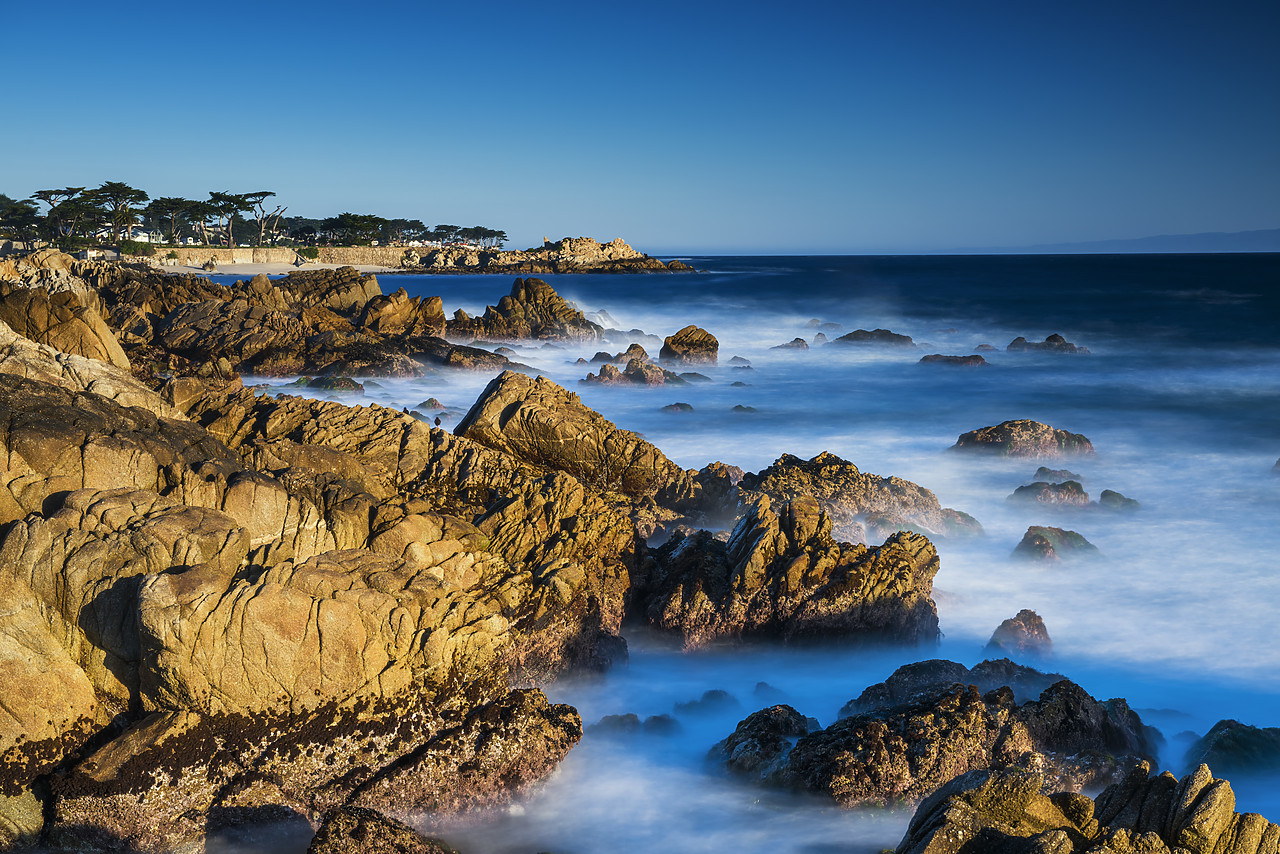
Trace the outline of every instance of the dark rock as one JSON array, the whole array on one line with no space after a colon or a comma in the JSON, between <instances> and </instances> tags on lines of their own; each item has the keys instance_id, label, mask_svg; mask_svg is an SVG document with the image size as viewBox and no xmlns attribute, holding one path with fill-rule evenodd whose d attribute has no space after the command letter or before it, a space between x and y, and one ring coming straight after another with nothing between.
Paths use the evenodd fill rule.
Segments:
<instances>
[{"instance_id":1,"label":"dark rock","mask_svg":"<svg viewBox=\"0 0 1280 854\"><path fill-rule=\"evenodd\" d=\"M731 366L750 366L751 362L743 357L734 355L728 362Z\"/></svg>"},{"instance_id":2,"label":"dark rock","mask_svg":"<svg viewBox=\"0 0 1280 854\"><path fill-rule=\"evenodd\" d=\"M988 364L981 355L959 356L952 356L936 354L921 357L920 364L938 364L951 366L968 367L984 366Z\"/></svg>"},{"instance_id":3,"label":"dark rock","mask_svg":"<svg viewBox=\"0 0 1280 854\"><path fill-rule=\"evenodd\" d=\"M869 686L859 697L846 703L840 710L839 717L878 712L914 703L955 683L974 685L984 694L1001 687L1010 687L1017 702L1026 702L1036 698L1051 685L1066 678L1060 674L1048 673L1004 658L984 661L970 669L959 663L946 660L929 660L900 666L885 682Z\"/></svg>"},{"instance_id":4,"label":"dark rock","mask_svg":"<svg viewBox=\"0 0 1280 854\"><path fill-rule=\"evenodd\" d=\"M687 403L676 402L662 407L660 411L667 413L690 413L694 412L693 406Z\"/></svg>"},{"instance_id":5,"label":"dark rock","mask_svg":"<svg viewBox=\"0 0 1280 854\"><path fill-rule=\"evenodd\" d=\"M1058 786L1096 786L1117 780L1137 760L1155 754L1153 735L1121 699L1100 703L1066 679L1049 687L1038 700L1017 705L1012 691L1005 686L981 695L976 687L956 684L936 692L917 695L909 704L843 718L825 729L803 737L764 779L770 783L825 794L842 806L881 805L926 797L955 777L977 769L1034 768L1051 776Z\"/></svg>"},{"instance_id":6,"label":"dark rock","mask_svg":"<svg viewBox=\"0 0 1280 854\"><path fill-rule=\"evenodd\" d=\"M1271 773L1280 767L1280 728L1259 728L1233 720L1220 720L1188 749L1183 763L1187 766L1204 763L1230 773L1243 774Z\"/></svg>"},{"instance_id":7,"label":"dark rock","mask_svg":"<svg viewBox=\"0 0 1280 854\"><path fill-rule=\"evenodd\" d=\"M1136 500L1128 498L1120 493L1110 490L1103 490L1099 496L1098 504L1107 509L1121 511L1131 511L1139 509L1141 507L1140 503Z\"/></svg>"},{"instance_id":8,"label":"dark rock","mask_svg":"<svg viewBox=\"0 0 1280 854\"><path fill-rule=\"evenodd\" d=\"M731 387L750 387L751 384L740 381L736 381L730 384Z\"/></svg>"},{"instance_id":9,"label":"dark rock","mask_svg":"<svg viewBox=\"0 0 1280 854\"><path fill-rule=\"evenodd\" d=\"M1049 655L1052 650L1052 642L1041 617L1032 610L1023 609L1013 618L1004 620L995 631L984 649L985 654L1015 654L1037 656Z\"/></svg>"},{"instance_id":10,"label":"dark rock","mask_svg":"<svg viewBox=\"0 0 1280 854\"><path fill-rule=\"evenodd\" d=\"M691 325L683 328L673 335L666 338L659 354L660 361L681 365L717 364L718 342L712 334L696 326Z\"/></svg>"},{"instance_id":11,"label":"dark rock","mask_svg":"<svg viewBox=\"0 0 1280 854\"><path fill-rule=\"evenodd\" d=\"M696 372L683 372L678 374L679 378L689 383L702 382L712 382L711 378Z\"/></svg>"},{"instance_id":12,"label":"dark rock","mask_svg":"<svg viewBox=\"0 0 1280 854\"><path fill-rule=\"evenodd\" d=\"M813 343L814 346L822 345L828 343L828 338L825 333L819 332L814 336Z\"/></svg>"},{"instance_id":13,"label":"dark rock","mask_svg":"<svg viewBox=\"0 0 1280 854\"><path fill-rule=\"evenodd\" d=\"M710 749L709 758L719 761L734 773L762 780L777 771L798 738L807 735L809 731L808 720L789 705L776 705L751 714L739 724L731 735Z\"/></svg>"},{"instance_id":14,"label":"dark rock","mask_svg":"<svg viewBox=\"0 0 1280 854\"><path fill-rule=\"evenodd\" d=\"M1038 482L1019 487L1008 497L1008 501L1054 506L1086 507L1091 503L1088 494L1079 482L1070 480L1059 483Z\"/></svg>"},{"instance_id":15,"label":"dark rock","mask_svg":"<svg viewBox=\"0 0 1280 854\"><path fill-rule=\"evenodd\" d=\"M915 344L909 336L898 334L885 329L867 330L859 329L834 339L832 344L913 348Z\"/></svg>"},{"instance_id":16,"label":"dark rock","mask_svg":"<svg viewBox=\"0 0 1280 854\"><path fill-rule=\"evenodd\" d=\"M647 735L666 737L677 735L682 731L682 727L675 718L667 714L648 716L642 723L642 731Z\"/></svg>"},{"instance_id":17,"label":"dark rock","mask_svg":"<svg viewBox=\"0 0 1280 854\"><path fill-rule=\"evenodd\" d=\"M1089 354L1089 350L1066 341L1060 334L1050 334L1042 343L1030 342L1024 337L1015 338L1005 349L1010 352L1028 352L1074 353Z\"/></svg>"},{"instance_id":18,"label":"dark rock","mask_svg":"<svg viewBox=\"0 0 1280 854\"><path fill-rule=\"evenodd\" d=\"M385 816L375 810L360 807L344 806L335 808L325 815L308 849L307 854L399 854L458 854L455 850L439 840L425 837L406 825Z\"/></svg>"},{"instance_id":19,"label":"dark rock","mask_svg":"<svg viewBox=\"0 0 1280 854\"><path fill-rule=\"evenodd\" d=\"M1013 420L989 427L982 428L960 435L952 450L976 451L1014 457L1059 457L1094 454L1093 446L1087 438L1079 434L1073 434L1042 423L1028 420Z\"/></svg>"},{"instance_id":20,"label":"dark rock","mask_svg":"<svg viewBox=\"0 0 1280 854\"><path fill-rule=\"evenodd\" d=\"M1036 471L1032 479L1033 481L1053 483L1061 483L1069 480L1079 482L1083 482L1083 477L1075 473L1065 469L1051 469L1042 465Z\"/></svg>"},{"instance_id":21,"label":"dark rock","mask_svg":"<svg viewBox=\"0 0 1280 854\"><path fill-rule=\"evenodd\" d=\"M638 734L641 729L641 722L638 716L632 713L604 716L600 721L585 728L584 735L594 737L620 737Z\"/></svg>"},{"instance_id":22,"label":"dark rock","mask_svg":"<svg viewBox=\"0 0 1280 854\"><path fill-rule=\"evenodd\" d=\"M1052 527L1038 526L1030 526L1013 553L1013 557L1038 561L1054 561L1084 557L1096 557L1099 553L1098 549L1077 532Z\"/></svg>"},{"instance_id":23,"label":"dark rock","mask_svg":"<svg viewBox=\"0 0 1280 854\"><path fill-rule=\"evenodd\" d=\"M721 714L736 711L742 707L741 702L728 692L721 689L712 689L705 692L699 699L675 704L674 708L677 715L706 715Z\"/></svg>"},{"instance_id":24,"label":"dark rock","mask_svg":"<svg viewBox=\"0 0 1280 854\"><path fill-rule=\"evenodd\" d=\"M746 414L756 413L758 411L754 407L738 404L733 407L731 411L735 413Z\"/></svg>"},{"instance_id":25,"label":"dark rock","mask_svg":"<svg viewBox=\"0 0 1280 854\"><path fill-rule=\"evenodd\" d=\"M493 340L543 340L585 342L600 341L603 331L602 327L586 319L582 313L558 295L547 282L535 278L516 278L509 295L502 298L496 307L488 305L483 316L474 318L458 312L447 325L448 336L456 339L481 338Z\"/></svg>"},{"instance_id":26,"label":"dark rock","mask_svg":"<svg viewBox=\"0 0 1280 854\"><path fill-rule=\"evenodd\" d=\"M787 349L800 350L809 350L808 342L802 338L798 337L787 343L770 348L773 350L783 350Z\"/></svg>"}]
</instances>

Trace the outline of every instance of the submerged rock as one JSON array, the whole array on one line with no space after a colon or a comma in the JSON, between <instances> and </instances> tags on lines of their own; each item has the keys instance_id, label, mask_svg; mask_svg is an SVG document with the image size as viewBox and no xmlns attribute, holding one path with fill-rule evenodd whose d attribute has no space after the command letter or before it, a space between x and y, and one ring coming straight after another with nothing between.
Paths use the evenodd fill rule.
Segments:
<instances>
[{"instance_id":1,"label":"submerged rock","mask_svg":"<svg viewBox=\"0 0 1280 854\"><path fill-rule=\"evenodd\" d=\"M988 365L987 361L980 355L960 356L934 354L925 356L920 359L920 364L937 364L960 367L978 367Z\"/></svg>"},{"instance_id":2,"label":"submerged rock","mask_svg":"<svg viewBox=\"0 0 1280 854\"><path fill-rule=\"evenodd\" d=\"M662 407L660 411L670 414L694 413L694 407L689 403L676 402Z\"/></svg>"},{"instance_id":3,"label":"submerged rock","mask_svg":"<svg viewBox=\"0 0 1280 854\"><path fill-rule=\"evenodd\" d=\"M808 342L802 338L798 337L787 343L770 348L773 350L803 350L807 351L809 348Z\"/></svg>"},{"instance_id":4,"label":"submerged rock","mask_svg":"<svg viewBox=\"0 0 1280 854\"><path fill-rule=\"evenodd\" d=\"M1013 557L1037 561L1054 561L1087 557L1095 557L1100 554L1097 548L1079 533L1059 528L1042 526L1030 526L1013 553Z\"/></svg>"},{"instance_id":5,"label":"submerged rock","mask_svg":"<svg viewBox=\"0 0 1280 854\"><path fill-rule=\"evenodd\" d=\"M1043 342L1030 342L1024 337L1018 336L1005 349L1010 352L1040 352L1088 354L1089 350L1066 341L1061 334L1050 334Z\"/></svg>"},{"instance_id":6,"label":"submerged rock","mask_svg":"<svg viewBox=\"0 0 1280 854\"><path fill-rule=\"evenodd\" d=\"M1081 475L1065 469L1051 469L1045 466L1040 466L1033 475L1032 480L1036 482L1061 483L1065 481L1075 481L1081 484L1084 479Z\"/></svg>"},{"instance_id":7,"label":"submerged rock","mask_svg":"<svg viewBox=\"0 0 1280 854\"><path fill-rule=\"evenodd\" d=\"M984 654L1016 654L1036 656L1042 656L1050 654L1052 650L1052 643L1042 618L1032 610L1023 609L1014 617L1003 621L995 631L984 649Z\"/></svg>"},{"instance_id":8,"label":"submerged rock","mask_svg":"<svg viewBox=\"0 0 1280 854\"><path fill-rule=\"evenodd\" d=\"M1091 442L1083 435L1070 433L1043 423L1029 420L1012 420L993 426L982 428L960 435L952 450L963 451L976 451L1012 457L1046 457L1051 458L1095 454Z\"/></svg>"},{"instance_id":9,"label":"submerged rock","mask_svg":"<svg viewBox=\"0 0 1280 854\"><path fill-rule=\"evenodd\" d=\"M847 345L880 346L907 348L914 348L915 344L911 337L892 332L886 329L878 329L870 331L863 329L858 329L829 342L833 345Z\"/></svg>"},{"instance_id":10,"label":"submerged rock","mask_svg":"<svg viewBox=\"0 0 1280 854\"><path fill-rule=\"evenodd\" d=\"M1100 493L1098 502L1099 506L1107 509L1121 511L1131 511L1140 509L1141 505L1137 500L1128 498L1121 493L1110 490L1104 490Z\"/></svg>"}]
</instances>

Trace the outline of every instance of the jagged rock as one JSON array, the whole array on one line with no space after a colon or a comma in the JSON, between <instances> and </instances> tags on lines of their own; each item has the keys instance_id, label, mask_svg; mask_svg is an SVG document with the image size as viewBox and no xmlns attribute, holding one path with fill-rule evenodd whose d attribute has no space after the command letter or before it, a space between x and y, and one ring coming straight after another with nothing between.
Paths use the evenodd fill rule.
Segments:
<instances>
[{"instance_id":1,"label":"jagged rock","mask_svg":"<svg viewBox=\"0 0 1280 854\"><path fill-rule=\"evenodd\" d=\"M161 852L192 843L247 814L263 817L301 815L314 823L339 804L374 809L403 820L427 811L437 819L507 802L553 768L581 736L581 721L572 707L549 704L539 691L514 691L489 700L479 695L440 707L407 692L393 701L370 702L356 709L321 708L301 715L200 715L184 711L153 714L79 764L72 772L53 781L54 805L48 834L53 845L76 849L126 845L137 852Z\"/></svg>"},{"instance_id":2,"label":"jagged rock","mask_svg":"<svg viewBox=\"0 0 1280 854\"><path fill-rule=\"evenodd\" d=\"M1205 764L1179 781L1167 772L1152 778L1150 766L1145 760L1094 799L1066 791L1045 796L1042 791L1051 785L1039 774L1016 770L973 771L956 778L920 804L895 854L974 854L991 851L1009 854L1272 854L1280 843L1280 828L1260 815L1235 813L1235 797L1227 780L1214 780Z\"/></svg>"},{"instance_id":3,"label":"jagged rock","mask_svg":"<svg viewBox=\"0 0 1280 854\"><path fill-rule=\"evenodd\" d=\"M57 387L72 393L88 391L126 407L140 407L165 417L172 417L179 414L153 390L137 380L126 371L102 361L63 353L47 345L41 345L15 333L0 320L0 374L10 375Z\"/></svg>"},{"instance_id":4,"label":"jagged rock","mask_svg":"<svg viewBox=\"0 0 1280 854\"><path fill-rule=\"evenodd\" d=\"M667 263L667 268L674 272L681 272L694 271L694 268L677 259L674 259Z\"/></svg>"},{"instance_id":5,"label":"jagged rock","mask_svg":"<svg viewBox=\"0 0 1280 854\"><path fill-rule=\"evenodd\" d=\"M1027 420L1013 420L961 434L952 450L977 451L1012 457L1047 457L1051 458L1095 454L1091 442L1083 435L1070 433L1039 422Z\"/></svg>"},{"instance_id":6,"label":"jagged rock","mask_svg":"<svg viewBox=\"0 0 1280 854\"><path fill-rule=\"evenodd\" d=\"M886 346L891 347L912 348L916 346L911 337L892 332L886 329L869 330L859 329L834 339L830 344L837 345Z\"/></svg>"},{"instance_id":7,"label":"jagged rock","mask_svg":"<svg viewBox=\"0 0 1280 854\"><path fill-rule=\"evenodd\" d=\"M1087 557L1096 557L1099 553L1097 548L1076 532L1047 526L1030 526L1013 553L1014 557L1028 560L1043 561L1054 561Z\"/></svg>"},{"instance_id":8,"label":"jagged rock","mask_svg":"<svg viewBox=\"0 0 1280 854\"><path fill-rule=\"evenodd\" d=\"M739 485L739 493L745 501L758 494L764 494L778 502L804 494L813 495L831 518L836 538L862 542L864 524L870 529L869 534L882 538L900 529L918 530L932 536L981 534L982 528L972 517L958 511L941 507L935 495L929 490L897 477L884 477L862 472L852 463L825 451L807 461L786 453L770 467L756 474L746 474Z\"/></svg>"},{"instance_id":9,"label":"jagged rock","mask_svg":"<svg viewBox=\"0 0 1280 854\"><path fill-rule=\"evenodd\" d=\"M1099 506L1112 510L1123 511L1131 511L1139 509L1142 505L1137 500L1128 498L1121 494L1112 490L1104 490L1100 493L1098 502Z\"/></svg>"},{"instance_id":10,"label":"jagged rock","mask_svg":"<svg viewBox=\"0 0 1280 854\"><path fill-rule=\"evenodd\" d=\"M281 279L275 281L274 286L287 293L293 308L322 307L349 317L359 313L371 300L383 294L375 276L361 273L353 267L345 266L337 269L293 270Z\"/></svg>"},{"instance_id":11,"label":"jagged rock","mask_svg":"<svg viewBox=\"0 0 1280 854\"><path fill-rule=\"evenodd\" d=\"M15 287L0 281L0 320L19 335L67 354L82 356L109 363L126 371L130 370L130 362L112 331L97 311L84 303L71 291L51 292L38 288Z\"/></svg>"},{"instance_id":12,"label":"jagged rock","mask_svg":"<svg viewBox=\"0 0 1280 854\"><path fill-rule=\"evenodd\" d=\"M1023 609L1013 618L1004 620L994 632L983 653L1007 653L1037 656L1048 655L1052 649L1052 643L1042 618L1032 610Z\"/></svg>"},{"instance_id":13,"label":"jagged rock","mask_svg":"<svg viewBox=\"0 0 1280 854\"><path fill-rule=\"evenodd\" d=\"M326 814L308 849L306 854L422 854L458 854L455 850L439 840L424 837L408 826L385 816L375 810L359 807L341 806Z\"/></svg>"},{"instance_id":14,"label":"jagged rock","mask_svg":"<svg viewBox=\"0 0 1280 854\"><path fill-rule=\"evenodd\" d=\"M798 337L787 343L770 348L773 350L803 350L807 351L809 348L808 342L802 338Z\"/></svg>"},{"instance_id":15,"label":"jagged rock","mask_svg":"<svg viewBox=\"0 0 1280 854\"><path fill-rule=\"evenodd\" d=\"M1259 728L1233 720L1220 720L1201 738L1188 749L1184 762L1188 765L1205 763L1230 773L1253 774L1273 771L1280 766L1280 728Z\"/></svg>"},{"instance_id":16,"label":"jagged rock","mask_svg":"<svg viewBox=\"0 0 1280 854\"><path fill-rule=\"evenodd\" d=\"M1005 349L1010 352L1024 352L1029 351L1036 352L1073 353L1088 354L1089 350L1083 347L1079 347L1067 341L1059 334L1050 334L1043 342L1030 342L1024 337L1018 336Z\"/></svg>"},{"instance_id":17,"label":"jagged rock","mask_svg":"<svg viewBox=\"0 0 1280 854\"><path fill-rule=\"evenodd\" d=\"M1155 754L1150 732L1121 699L1101 703L1065 679L1047 688L1039 699L1017 706L1012 691L1005 686L981 695L976 687L957 684L941 691L916 697L908 704L843 718L825 729L804 736L764 779L768 783L825 794L842 806L881 805L926 797L957 776L976 769L1013 768L1043 772L1059 785L1077 789L1117 780L1136 759Z\"/></svg>"},{"instance_id":18,"label":"jagged rock","mask_svg":"<svg viewBox=\"0 0 1280 854\"><path fill-rule=\"evenodd\" d=\"M621 384L633 384L649 386L664 385L684 385L688 384L684 378L645 359L633 358L626 365L625 371L620 371L612 364L602 364L598 377L590 373L580 383Z\"/></svg>"},{"instance_id":19,"label":"jagged rock","mask_svg":"<svg viewBox=\"0 0 1280 854\"><path fill-rule=\"evenodd\" d=\"M971 669L952 661L937 659L906 664L896 669L886 681L869 686L858 698L851 700L842 707L839 714L840 718L886 710L918 702L956 683L976 686L983 694L1007 686L1013 693L1015 701L1021 703L1037 698L1050 686L1066 678L1060 674L1043 672L1004 658L983 661Z\"/></svg>"},{"instance_id":20,"label":"jagged rock","mask_svg":"<svg viewBox=\"0 0 1280 854\"><path fill-rule=\"evenodd\" d=\"M988 364L982 356L976 354L968 356L953 356L937 354L925 355L920 360L920 364L937 364L961 367L980 367Z\"/></svg>"},{"instance_id":21,"label":"jagged rock","mask_svg":"<svg viewBox=\"0 0 1280 854\"><path fill-rule=\"evenodd\" d=\"M582 313L559 296L549 284L539 278L522 279L518 278L514 282L510 295L503 297L496 307L487 306L483 316L476 318L457 313L447 325L448 336L457 339L478 338L489 340L554 340L580 342L592 342L601 340L602 328L584 317Z\"/></svg>"},{"instance_id":22,"label":"jagged rock","mask_svg":"<svg viewBox=\"0 0 1280 854\"><path fill-rule=\"evenodd\" d=\"M456 430L456 434L534 465L566 472L590 485L635 496L654 495L672 499L691 495L694 488L691 476L634 433L621 430L582 403L579 397L543 377L533 378L507 371L491 381Z\"/></svg>"},{"instance_id":23,"label":"jagged rock","mask_svg":"<svg viewBox=\"0 0 1280 854\"><path fill-rule=\"evenodd\" d=\"M679 365L716 364L718 353L718 341L710 332L690 324L665 339L658 357L661 361Z\"/></svg>"},{"instance_id":24,"label":"jagged rock","mask_svg":"<svg viewBox=\"0 0 1280 854\"><path fill-rule=\"evenodd\" d=\"M337 547L379 546L379 537L416 513L444 512L474 525L489 540L487 548L512 566L505 609L515 640L509 655L517 671L543 678L564 666L603 669L625 654L617 637L635 549L635 529L625 513L567 474L541 471L506 454L426 426L401 413L377 405L354 408L332 402L291 398L264 398L242 391L220 399L211 395L198 400L192 414L241 453L249 466L286 475L294 489L322 500Z\"/></svg>"},{"instance_id":25,"label":"jagged rock","mask_svg":"<svg viewBox=\"0 0 1280 854\"><path fill-rule=\"evenodd\" d=\"M649 583L641 596L650 622L660 629L681 634L687 647L698 647L716 639L757 635L787 637L862 635L889 638L902 642L928 642L937 637L937 615L930 595L939 560L931 543L920 534L897 533L878 548L836 542L831 536L831 521L811 496L800 496L775 508L766 496L757 497L739 520L726 545L704 530L692 536L675 536L653 554Z\"/></svg>"},{"instance_id":26,"label":"jagged rock","mask_svg":"<svg viewBox=\"0 0 1280 854\"><path fill-rule=\"evenodd\" d=\"M590 238L579 237L554 242L544 239L544 246L522 251L479 250L466 247L445 247L428 251L420 262L434 272L513 273L655 272L667 272L670 268L658 260L637 251L618 238L604 244Z\"/></svg>"},{"instance_id":27,"label":"jagged rock","mask_svg":"<svg viewBox=\"0 0 1280 854\"><path fill-rule=\"evenodd\" d=\"M403 287L392 294L375 296L366 303L359 321L360 326L382 334L406 334L442 337L447 323L440 297L421 298L409 296Z\"/></svg>"},{"instance_id":28,"label":"jagged rock","mask_svg":"<svg viewBox=\"0 0 1280 854\"><path fill-rule=\"evenodd\" d=\"M1009 501L1054 506L1088 507L1090 503L1089 495L1078 481L1069 480L1058 483L1038 482L1018 487L1008 498Z\"/></svg>"}]
</instances>

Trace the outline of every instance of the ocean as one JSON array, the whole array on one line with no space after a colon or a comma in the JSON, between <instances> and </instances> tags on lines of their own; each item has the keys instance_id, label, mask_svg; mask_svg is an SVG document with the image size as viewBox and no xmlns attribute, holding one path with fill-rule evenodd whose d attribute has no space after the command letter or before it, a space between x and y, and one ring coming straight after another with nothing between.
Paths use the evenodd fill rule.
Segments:
<instances>
[{"instance_id":1,"label":"ocean","mask_svg":"<svg viewBox=\"0 0 1280 854\"><path fill-rule=\"evenodd\" d=\"M1160 765L1180 775L1189 741L1224 717L1259 726L1280 726L1280 474L1280 254L1221 255L806 257L682 257L700 272L674 275L570 275L542 277L585 312L607 312L606 324L656 337L625 335L606 346L522 345L512 357L562 384L619 426L641 433L680 465L696 469L716 459L755 472L787 453L807 458L827 450L874 474L904 477L934 491L942 505L974 515L986 532L981 538L935 540L942 564L933 586L943 637L937 647L875 648L837 642L821 647L731 643L691 654L641 629L629 631L630 662L599 679L562 681L545 687L551 699L576 705L588 726L611 714L663 715L715 688L731 693L738 707L701 715L682 713L677 735L614 739L588 734L547 783L520 804L479 819L429 829L467 852L870 852L897 845L911 810L845 811L815 799L761 789L730 779L704 757L749 712L782 701L829 725L843 704L908 661L946 657L973 666L996 625L1027 607L1043 617L1055 650L1043 667L1064 673L1097 697L1123 697L1167 738ZM1098 455L1048 465L1075 471L1094 500L1106 488L1141 502L1135 513L1028 506L1006 500L1016 487L1032 482L1039 461L950 454L959 433L1013 419L1034 419L1089 437ZM590 368L574 362L637 340L655 357L662 338L691 323L706 328L720 340L720 365L698 369L710 382L652 388L579 385ZM461 417L491 377L479 373L367 382L366 400L408 409L434 396ZM510 291L509 277L396 275L380 278L383 290L442 297L447 315L460 308L475 315ZM1098 559L1045 566L1016 561L1010 555L1030 524L1077 530L1100 550ZM1280 821L1280 775L1232 779L1240 809ZM882 328L913 337L915 349L866 349L814 342L816 336ZM1016 336L1038 341L1056 332L1089 354L1007 352ZM919 363L923 354L966 355L980 352L990 364L976 369ZM771 349L800 336L809 349ZM678 401L694 410L672 415L661 408ZM750 361L750 370L728 364L734 355Z\"/></svg>"}]
</instances>

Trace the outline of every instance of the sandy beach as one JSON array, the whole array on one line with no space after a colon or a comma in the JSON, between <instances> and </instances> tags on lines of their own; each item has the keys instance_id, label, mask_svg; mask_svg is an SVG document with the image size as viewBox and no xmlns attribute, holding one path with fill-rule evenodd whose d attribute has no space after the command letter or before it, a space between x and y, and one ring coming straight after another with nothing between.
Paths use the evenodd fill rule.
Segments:
<instances>
[{"instance_id":1,"label":"sandy beach","mask_svg":"<svg viewBox=\"0 0 1280 854\"><path fill-rule=\"evenodd\" d=\"M374 265L353 265L327 264L311 262L301 266L285 263L245 263L220 265L216 271L209 273L199 266L189 265L166 266L159 268L165 272L179 274L252 276L262 273L269 275L284 275L294 271L302 270L337 269L344 266L353 266L362 273L384 273L398 271L397 267Z\"/></svg>"}]
</instances>

